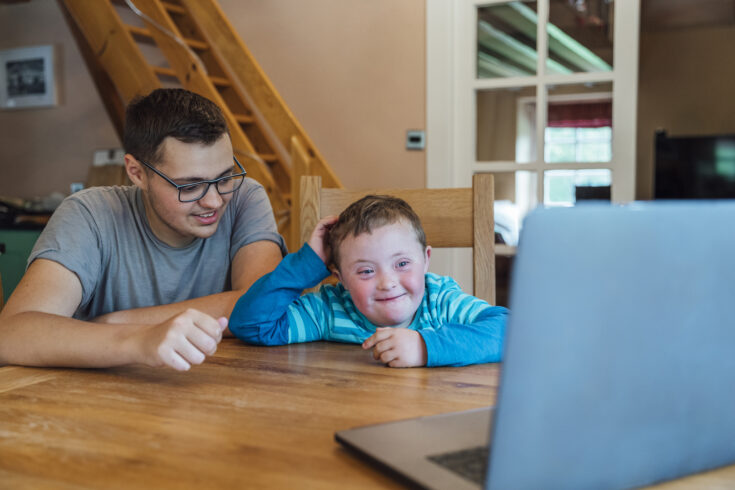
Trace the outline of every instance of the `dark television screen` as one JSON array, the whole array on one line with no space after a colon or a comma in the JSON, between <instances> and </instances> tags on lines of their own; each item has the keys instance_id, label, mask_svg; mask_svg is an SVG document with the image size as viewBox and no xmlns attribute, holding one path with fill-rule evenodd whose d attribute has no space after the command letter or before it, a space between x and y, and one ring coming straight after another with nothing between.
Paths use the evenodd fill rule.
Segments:
<instances>
[{"instance_id":1,"label":"dark television screen","mask_svg":"<svg viewBox=\"0 0 735 490\"><path fill-rule=\"evenodd\" d=\"M735 198L735 134L731 135L680 137L668 137L664 131L658 131L655 138L655 174L654 197L658 199L700 199Z\"/></svg>"}]
</instances>

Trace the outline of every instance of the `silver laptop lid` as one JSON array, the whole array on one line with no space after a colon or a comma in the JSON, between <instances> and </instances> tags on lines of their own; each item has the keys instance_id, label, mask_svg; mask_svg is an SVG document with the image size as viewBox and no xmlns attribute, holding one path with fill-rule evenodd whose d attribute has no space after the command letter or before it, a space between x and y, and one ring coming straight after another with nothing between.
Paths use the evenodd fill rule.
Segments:
<instances>
[{"instance_id":1,"label":"silver laptop lid","mask_svg":"<svg viewBox=\"0 0 735 490\"><path fill-rule=\"evenodd\" d=\"M525 221L514 269L511 293L511 312L492 441L487 487L493 489L534 488L619 488L643 485L735 462L735 202L640 202L625 206L591 204L569 209L536 210Z\"/></svg>"}]
</instances>

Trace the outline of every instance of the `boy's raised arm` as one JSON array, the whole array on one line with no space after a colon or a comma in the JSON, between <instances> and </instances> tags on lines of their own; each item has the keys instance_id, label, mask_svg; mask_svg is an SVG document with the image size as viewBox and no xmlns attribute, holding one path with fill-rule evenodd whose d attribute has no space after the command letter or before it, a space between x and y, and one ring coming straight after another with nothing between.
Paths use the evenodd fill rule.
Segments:
<instances>
[{"instance_id":1,"label":"boy's raised arm","mask_svg":"<svg viewBox=\"0 0 735 490\"><path fill-rule=\"evenodd\" d=\"M247 342L262 345L281 345L295 341L302 342L316 340L321 337L324 326L313 320L312 314L320 308L314 308L314 303L319 301L312 295L308 295L310 303L298 299L303 290L314 286L330 274L324 263L306 243L298 252L287 255L275 269L255 282L237 302L229 321L230 331L239 338ZM298 317L299 325L291 325L288 314L289 307L293 307L295 313Z\"/></svg>"}]
</instances>

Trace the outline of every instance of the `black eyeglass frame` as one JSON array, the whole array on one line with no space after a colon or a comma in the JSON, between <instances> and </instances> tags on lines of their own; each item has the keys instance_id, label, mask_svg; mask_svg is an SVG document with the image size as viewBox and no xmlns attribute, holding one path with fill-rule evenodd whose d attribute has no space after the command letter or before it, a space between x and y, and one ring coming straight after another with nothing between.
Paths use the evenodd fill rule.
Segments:
<instances>
[{"instance_id":1,"label":"black eyeglass frame","mask_svg":"<svg viewBox=\"0 0 735 490\"><path fill-rule=\"evenodd\" d=\"M177 184L170 178L145 161L138 159L138 161L164 179L178 190L178 198L180 202L185 203L194 202L203 198L208 192L211 185L214 184L217 191L220 195L233 193L241 187L247 172L233 154L233 159L241 171L240 173L228 175L211 180L205 180L184 184ZM198 186L198 185L207 184L203 193L195 199L182 199L181 194L183 188ZM218 185L220 181L241 177L234 189L223 192L220 190Z\"/></svg>"}]
</instances>

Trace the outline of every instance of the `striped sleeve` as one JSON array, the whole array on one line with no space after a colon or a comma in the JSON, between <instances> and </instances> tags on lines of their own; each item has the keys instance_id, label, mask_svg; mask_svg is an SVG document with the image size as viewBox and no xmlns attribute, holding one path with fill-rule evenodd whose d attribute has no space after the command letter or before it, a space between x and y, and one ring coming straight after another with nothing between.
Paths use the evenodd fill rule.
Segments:
<instances>
[{"instance_id":1,"label":"striped sleeve","mask_svg":"<svg viewBox=\"0 0 735 490\"><path fill-rule=\"evenodd\" d=\"M331 273L325 265L306 243L297 253L287 255L275 270L257 280L237 302L229 320L229 328L235 336L246 342L261 345L277 345L320 339L325 325L323 321L327 312L317 295L312 294L299 297L302 291L317 284Z\"/></svg>"},{"instance_id":2,"label":"striped sleeve","mask_svg":"<svg viewBox=\"0 0 735 490\"><path fill-rule=\"evenodd\" d=\"M500 361L502 356L502 348L508 312L506 308L491 305L484 301L463 292L452 279L427 274L427 317L418 331L426 343L428 357L427 366L455 366Z\"/></svg>"}]
</instances>

